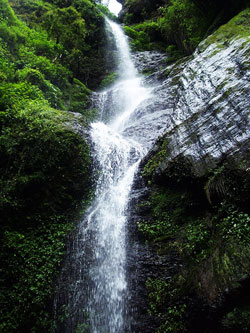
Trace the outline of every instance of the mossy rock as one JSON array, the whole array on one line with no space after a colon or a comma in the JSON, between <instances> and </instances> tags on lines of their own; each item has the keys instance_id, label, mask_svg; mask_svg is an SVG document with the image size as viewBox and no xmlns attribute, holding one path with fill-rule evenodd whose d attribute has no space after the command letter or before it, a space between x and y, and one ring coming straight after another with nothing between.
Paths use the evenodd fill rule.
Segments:
<instances>
[{"instance_id":1,"label":"mossy rock","mask_svg":"<svg viewBox=\"0 0 250 333\"><path fill-rule=\"evenodd\" d=\"M229 43L236 40L242 39L242 44L250 41L250 7L241 12L226 24L222 26L215 32L201 43L198 48L201 53L208 47L213 44L216 44L219 49L223 48L227 48Z\"/></svg>"},{"instance_id":2,"label":"mossy rock","mask_svg":"<svg viewBox=\"0 0 250 333\"><path fill-rule=\"evenodd\" d=\"M0 168L0 212L1 218L0 235L2 240L0 250L1 268L1 307L0 330L6 331L50 331L53 327L52 309L50 305L53 289L53 284L57 276L59 268L65 252L65 239L74 226L75 220L80 209L89 199L91 191L91 163L90 150L87 140L87 127L81 116L66 112L53 109L44 101L34 101L27 104L24 110L20 110L10 117L5 117L4 113L0 114L2 126L0 140L0 151L1 155Z\"/></svg>"}]
</instances>

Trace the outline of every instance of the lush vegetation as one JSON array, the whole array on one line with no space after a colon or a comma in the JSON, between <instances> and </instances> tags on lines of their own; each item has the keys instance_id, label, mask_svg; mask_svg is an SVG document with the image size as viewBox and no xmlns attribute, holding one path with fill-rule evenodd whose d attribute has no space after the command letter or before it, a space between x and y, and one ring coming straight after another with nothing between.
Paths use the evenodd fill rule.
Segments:
<instances>
[{"instance_id":1,"label":"lush vegetation","mask_svg":"<svg viewBox=\"0 0 250 333\"><path fill-rule=\"evenodd\" d=\"M46 332L53 331L52 310L53 286L64 254L66 237L72 229L77 215L81 212L91 193L91 168L90 151L86 136L88 124L96 115L96 111L88 108L89 89L97 86L110 73L105 65L103 15L93 2L86 0L60 1L0 0L0 195L0 214L1 218L0 231L1 244L0 249L0 309L0 332Z\"/></svg>"},{"instance_id":2,"label":"lush vegetation","mask_svg":"<svg viewBox=\"0 0 250 333\"><path fill-rule=\"evenodd\" d=\"M183 0L157 1L153 4L149 1L133 0L127 0L125 3L125 8L123 12L123 20L126 25L125 31L131 39L131 45L133 50L146 50L159 49L166 52L174 60L182 55L190 54L202 39L240 11L250 5L250 2L243 0L236 3L231 1L229 6L222 1L216 2L212 0L207 2L196 0Z\"/></svg>"},{"instance_id":3,"label":"lush vegetation","mask_svg":"<svg viewBox=\"0 0 250 333\"><path fill-rule=\"evenodd\" d=\"M159 255L177 253L183 264L183 268L170 279L162 277L154 279L149 278L146 285L149 297L149 314L158 318L160 325L157 332L179 332L192 331L192 325L197 325L201 331L208 323L204 313L197 314L194 304L207 302L212 304L226 290L243 290L243 295L235 296L235 300L229 300L230 305L219 314L217 323L222 331L246 331L250 330L249 311L249 302L244 295L246 291L240 281L248 276L250 268L249 264L250 254L249 248L250 234L250 213L248 205L250 197L249 188L250 180L245 161L236 166L225 162L201 178L194 177L188 163L181 159L168 166L168 172L159 176L159 166L166 158L168 149L167 140L163 138L159 143L160 147L147 161L142 172L151 189L151 193L147 200L140 203L148 213L138 223L138 229L152 247L156 248Z\"/></svg>"},{"instance_id":4,"label":"lush vegetation","mask_svg":"<svg viewBox=\"0 0 250 333\"><path fill-rule=\"evenodd\" d=\"M55 329L51 313L53 286L65 251L65 238L72 229L77 215L83 209L91 194L91 161L86 135L88 124L96 115L96 110L89 109L89 95L92 88L103 88L111 84L117 76L114 70L112 51L106 55L105 46L109 42L104 32L103 13L114 19L105 7L90 0L10 0L0 0L0 214L1 218L0 231L1 244L0 249L0 332L49 332ZM213 170L197 183L190 178L188 166L183 163L174 166L169 179L163 179L169 185L163 188L155 178L155 169L165 159L168 142L163 140L161 150L145 164L143 174L152 188L152 195L142 204L148 206L151 218L138 221L139 230L148 242L158 248L159 254L175 250L186 263L182 271L170 281L159 279L148 279L147 284L150 302L149 313L160 317L160 331L186 331L185 320L189 304L183 297L187 289L194 294L213 300L225 286L234 288L238 277L249 271L249 209L244 202L249 202L249 177L242 171L244 167L235 170L224 164ZM200 40L212 29L243 7L248 5L248 1L240 1L226 10L221 0L218 5L212 0L207 2L186 0L156 1L126 0L125 32L131 37L133 50L160 49L169 53L175 58L191 52ZM221 323L225 329L249 330L249 303L228 309ZM245 35L244 23L232 21L228 33L233 29ZM222 27L212 41L219 43L225 32ZM243 22L250 13L243 12ZM187 191L191 184L193 191ZM239 190L238 181L242 185Z\"/></svg>"},{"instance_id":5,"label":"lush vegetation","mask_svg":"<svg viewBox=\"0 0 250 333\"><path fill-rule=\"evenodd\" d=\"M34 1L28 0L15 0L11 2L14 9L29 26L38 30L44 30L53 41L63 46L60 53L54 55L52 59L59 59L60 63L66 67L72 72L72 76L78 79L90 88L97 87L106 74L105 53L106 37L105 32L103 15L96 5L89 0L55 1L45 2L38 0ZM45 55L44 50L40 50L40 54Z\"/></svg>"}]
</instances>

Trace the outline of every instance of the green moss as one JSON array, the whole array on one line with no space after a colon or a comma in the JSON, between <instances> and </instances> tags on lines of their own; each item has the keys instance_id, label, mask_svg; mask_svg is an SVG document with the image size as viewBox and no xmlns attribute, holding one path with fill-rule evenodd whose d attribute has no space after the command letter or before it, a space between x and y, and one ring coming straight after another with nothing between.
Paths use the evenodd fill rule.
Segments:
<instances>
[{"instance_id":1,"label":"green moss","mask_svg":"<svg viewBox=\"0 0 250 333\"><path fill-rule=\"evenodd\" d=\"M152 178L156 170L165 159L166 159L167 155L167 151L168 143L167 139L164 139L159 142L159 148L157 153L150 158L146 164L143 169L142 175L149 178Z\"/></svg>"},{"instance_id":2,"label":"green moss","mask_svg":"<svg viewBox=\"0 0 250 333\"><path fill-rule=\"evenodd\" d=\"M239 39L243 38L246 41L250 42L250 23L249 25L250 19L250 9L248 8L240 13L232 19L226 24L222 26L214 33L205 40L199 47L200 50L203 51L211 44L216 44L218 48L227 47L229 43L233 40Z\"/></svg>"},{"instance_id":3,"label":"green moss","mask_svg":"<svg viewBox=\"0 0 250 333\"><path fill-rule=\"evenodd\" d=\"M138 223L140 232L142 232L148 244L158 251L158 255L177 253L182 260L183 266L179 273L166 281L162 277L146 284L149 291L149 314L159 318L159 327L157 332L180 331L189 330L189 320L186 316L187 311L191 311L192 304L185 304L184 298L201 297L209 304L214 302L220 294L227 289L232 290L239 286L239 281L248 274L250 268L249 263L250 253L249 249L250 229L250 221L249 208L244 204L249 196L249 177L246 171L246 161L242 161L242 165L235 166L225 163L213 170L205 177L195 181L192 175L183 168L174 163L166 168L162 174L158 173L158 178L152 178L149 184L152 188L151 194L145 203L147 210L147 215ZM240 330L241 324L237 325L234 320L232 324ZM158 156L156 151L153 156ZM157 149L161 150L160 144ZM207 191L207 198L204 196ZM180 329L179 325L183 325Z\"/></svg>"},{"instance_id":4,"label":"green moss","mask_svg":"<svg viewBox=\"0 0 250 333\"><path fill-rule=\"evenodd\" d=\"M66 48L69 42L67 38L69 31L65 31L62 42L66 45L59 44L56 40L49 39L47 32L41 29L44 15L49 11L57 9L53 5L39 1L12 1L24 19L32 26L36 26L37 30L32 29L18 19L5 0L0 0L1 15L0 24L0 75L1 79L0 96L0 212L1 219L0 232L1 242L0 249L1 297L0 330L5 332L53 331L53 323L51 301L54 283L64 256L66 237L73 228L78 214L89 199L91 191L91 162L89 146L84 137L76 133L76 123L84 129L89 121L96 115L96 111L88 109L88 97L91 91L78 79L74 78L65 60L68 55ZM77 28L83 28L83 23L79 13L70 7L73 23L79 18ZM61 109L83 113L82 117L57 109ZM94 5L90 2L87 6L91 12ZM92 25L91 30L92 37L96 28ZM70 56L76 55L78 51L73 51ZM87 47L84 42L80 47ZM22 12L22 3L25 8ZM77 62L74 57L75 67Z\"/></svg>"},{"instance_id":5,"label":"green moss","mask_svg":"<svg viewBox=\"0 0 250 333\"><path fill-rule=\"evenodd\" d=\"M72 129L75 118L69 113L52 109L46 102L37 100L27 104L24 110L18 111L10 118L4 118L4 126L1 131L0 146L1 160L0 164L1 176L0 206L1 222L0 233L2 240L0 255L1 259L1 290L2 296L1 303L1 327L2 331L44 330L48 331L52 324L51 311L48 307L48 302L52 294L53 283L57 275L59 266L64 254L65 237L74 226L74 212L79 209L83 197L87 200L90 190L90 153L88 145L85 140Z\"/></svg>"}]
</instances>

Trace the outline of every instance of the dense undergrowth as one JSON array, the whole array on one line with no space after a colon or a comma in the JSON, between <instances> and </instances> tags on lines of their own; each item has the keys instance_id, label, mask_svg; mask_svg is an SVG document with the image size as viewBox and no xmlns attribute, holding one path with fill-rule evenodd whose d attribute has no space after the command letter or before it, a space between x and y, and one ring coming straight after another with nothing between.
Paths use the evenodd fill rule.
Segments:
<instances>
[{"instance_id":1,"label":"dense undergrowth","mask_svg":"<svg viewBox=\"0 0 250 333\"><path fill-rule=\"evenodd\" d=\"M207 2L196 0L177 0L165 1L159 0L154 2L138 0L126 0L123 12L121 17L125 25L125 31L131 39L131 49L140 51L157 49L167 53L174 61L184 55L191 54L201 40L235 15L241 10L249 6L250 2L245 0L225 4L224 1L215 1L211 0Z\"/></svg>"},{"instance_id":2,"label":"dense undergrowth","mask_svg":"<svg viewBox=\"0 0 250 333\"><path fill-rule=\"evenodd\" d=\"M147 200L141 203L149 214L138 222L138 230L144 235L145 239L161 256L176 251L184 264L180 272L171 278L148 278L146 284L149 300L149 315L157 317L160 324L157 332L188 332L205 331L246 332L250 330L249 311L249 299L245 296L249 279L249 267L250 252L249 248L250 234L250 213L248 204L250 199L249 187L250 183L249 173L246 169L247 161L242 161L239 166L224 162L200 178L194 177L189 165L183 160L173 162L166 172L159 174L159 165L166 159L167 145L164 139L159 149L144 165L143 174L151 189L151 193ZM210 319L196 308L198 303L204 310L204 304L223 304L226 289L232 296L226 300L224 307Z\"/></svg>"},{"instance_id":3,"label":"dense undergrowth","mask_svg":"<svg viewBox=\"0 0 250 333\"><path fill-rule=\"evenodd\" d=\"M90 198L91 190L91 168L90 149L87 140L87 125L96 115L96 110L88 109L90 88L97 87L110 71L105 62L105 49L104 18L96 4L88 0L58 1L0 0L0 214L1 218L0 231L1 244L0 253L0 332L45 332L53 331L52 305L53 287L65 251L65 239L74 226L76 217Z\"/></svg>"}]
</instances>

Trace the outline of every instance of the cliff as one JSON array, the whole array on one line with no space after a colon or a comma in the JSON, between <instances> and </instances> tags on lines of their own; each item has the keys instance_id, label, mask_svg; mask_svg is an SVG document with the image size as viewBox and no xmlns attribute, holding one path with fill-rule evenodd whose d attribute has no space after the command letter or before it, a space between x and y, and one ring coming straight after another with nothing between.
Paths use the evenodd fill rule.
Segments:
<instances>
[{"instance_id":1,"label":"cliff","mask_svg":"<svg viewBox=\"0 0 250 333\"><path fill-rule=\"evenodd\" d=\"M160 133L160 137L141 164L139 173L135 180L130 207L128 272L132 296L131 305L135 317L133 332L168 332L198 332L247 331L249 327L249 301L246 295L249 284L249 180L249 72L249 23L250 13L248 8L199 44L193 55L166 67L160 54L155 53L153 58L149 52L135 54L139 70L143 72L154 71L145 80L154 86L151 97L146 106L133 114L134 121L132 128L128 131L142 132L141 140L150 140L151 131Z\"/></svg>"},{"instance_id":2,"label":"cliff","mask_svg":"<svg viewBox=\"0 0 250 333\"><path fill-rule=\"evenodd\" d=\"M151 97L132 114L132 125L123 133L133 139L133 132L145 147L151 149L140 165L131 196L128 230L127 253L128 286L131 292L130 312L132 332L237 332L250 330L248 293L249 283L249 198L249 145L250 11L246 9L226 24L229 18L248 6L249 1L230 1L230 9L225 1L160 1L120 0L124 5L123 17L133 50L147 50L133 54L138 69L145 77L145 85L151 86ZM1 295L0 330L4 332L54 331L55 327L52 306L54 287L65 253L66 240L90 200L93 189L93 170L88 124L99 115L90 102L91 89L98 89L116 78L114 56L114 44L106 33L102 6L90 0L45 1L17 0L0 0L0 177ZM63 321L67 315L67 308L62 308L58 321ZM108 91L106 102L112 105L112 95ZM217 30L221 23L226 23Z\"/></svg>"}]
</instances>

